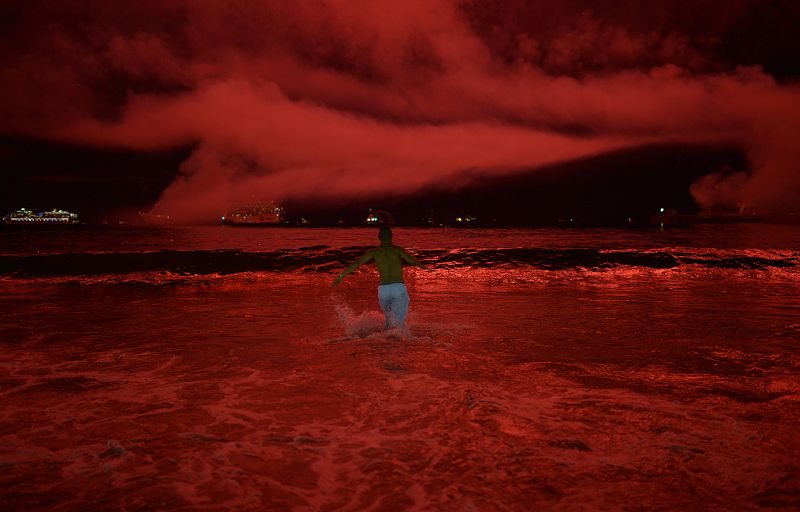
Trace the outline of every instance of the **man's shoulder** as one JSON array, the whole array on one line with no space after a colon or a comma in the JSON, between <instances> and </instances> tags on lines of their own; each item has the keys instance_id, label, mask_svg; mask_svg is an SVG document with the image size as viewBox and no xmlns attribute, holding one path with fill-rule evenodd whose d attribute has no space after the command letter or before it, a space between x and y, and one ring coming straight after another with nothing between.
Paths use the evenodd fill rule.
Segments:
<instances>
[{"instance_id":1,"label":"man's shoulder","mask_svg":"<svg viewBox=\"0 0 800 512\"><path fill-rule=\"evenodd\" d=\"M393 244L391 245L380 245L370 250L374 254L392 254L405 252L405 249L399 246Z\"/></svg>"}]
</instances>

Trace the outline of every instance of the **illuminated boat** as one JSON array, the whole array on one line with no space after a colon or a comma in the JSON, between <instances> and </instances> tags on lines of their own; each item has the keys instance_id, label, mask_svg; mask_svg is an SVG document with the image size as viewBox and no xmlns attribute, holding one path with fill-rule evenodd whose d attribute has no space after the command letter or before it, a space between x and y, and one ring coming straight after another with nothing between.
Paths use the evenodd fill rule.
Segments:
<instances>
[{"instance_id":1,"label":"illuminated boat","mask_svg":"<svg viewBox=\"0 0 800 512\"><path fill-rule=\"evenodd\" d=\"M243 205L234 207L221 218L221 222L226 225L243 226L257 226L280 225L285 223L285 212L282 207L272 201L253 205Z\"/></svg>"},{"instance_id":2,"label":"illuminated boat","mask_svg":"<svg viewBox=\"0 0 800 512\"><path fill-rule=\"evenodd\" d=\"M35 211L24 208L21 208L8 214L3 217L3 223L7 225L73 225L79 223L78 215L68 211L57 209L46 211Z\"/></svg>"},{"instance_id":3,"label":"illuminated boat","mask_svg":"<svg viewBox=\"0 0 800 512\"><path fill-rule=\"evenodd\" d=\"M379 210L375 211L370 210L368 215L365 220L365 224L370 225L390 225L395 224L394 218L387 212L383 210Z\"/></svg>"},{"instance_id":4,"label":"illuminated boat","mask_svg":"<svg viewBox=\"0 0 800 512\"><path fill-rule=\"evenodd\" d=\"M152 225L168 225L173 223L172 218L168 214L149 212L143 212L138 212L140 218L145 224Z\"/></svg>"},{"instance_id":5,"label":"illuminated boat","mask_svg":"<svg viewBox=\"0 0 800 512\"><path fill-rule=\"evenodd\" d=\"M664 227L665 226L688 226L696 221L696 216L689 214L680 214L676 209L670 209L660 208L659 213L651 216L650 219L650 224L656 226Z\"/></svg>"},{"instance_id":6,"label":"illuminated boat","mask_svg":"<svg viewBox=\"0 0 800 512\"><path fill-rule=\"evenodd\" d=\"M772 218L757 214L754 212L744 210L739 212L703 212L696 214L683 214L673 209L660 208L660 213L650 216L650 224L657 226L687 226L700 223L722 224L727 223L749 223L768 222L779 223L783 221L787 222L791 222L791 216L782 219L779 217Z\"/></svg>"}]
</instances>

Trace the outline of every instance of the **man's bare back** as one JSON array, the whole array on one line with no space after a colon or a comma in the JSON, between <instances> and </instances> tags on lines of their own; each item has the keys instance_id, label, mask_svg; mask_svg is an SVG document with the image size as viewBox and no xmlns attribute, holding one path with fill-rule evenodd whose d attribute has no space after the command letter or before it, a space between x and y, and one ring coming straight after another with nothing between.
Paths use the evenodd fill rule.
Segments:
<instances>
[{"instance_id":1,"label":"man's bare back","mask_svg":"<svg viewBox=\"0 0 800 512\"><path fill-rule=\"evenodd\" d=\"M361 257L350 265L347 269L338 276L334 282L334 286L337 286L345 276L365 263L374 260L379 272L381 284L404 283L403 276L402 260L411 265L425 266L403 248L393 244L391 241L381 243L381 245L368 251Z\"/></svg>"},{"instance_id":2,"label":"man's bare back","mask_svg":"<svg viewBox=\"0 0 800 512\"><path fill-rule=\"evenodd\" d=\"M380 274L380 286L378 287L379 303L386 316L385 329L398 327L404 329L404 323L410 300L403 279L403 261L409 264L427 268L404 249L393 244L391 231L388 227L384 227L378 232L381 243L378 247L369 250L357 260L352 263L340 274L335 279L332 286L336 287L345 276L370 260L374 260Z\"/></svg>"},{"instance_id":3,"label":"man's bare back","mask_svg":"<svg viewBox=\"0 0 800 512\"><path fill-rule=\"evenodd\" d=\"M382 244L378 247L370 251L378 269L380 277L380 284L386 284L403 282L403 277L402 260L412 265L419 265L420 263L404 249L393 244Z\"/></svg>"}]
</instances>

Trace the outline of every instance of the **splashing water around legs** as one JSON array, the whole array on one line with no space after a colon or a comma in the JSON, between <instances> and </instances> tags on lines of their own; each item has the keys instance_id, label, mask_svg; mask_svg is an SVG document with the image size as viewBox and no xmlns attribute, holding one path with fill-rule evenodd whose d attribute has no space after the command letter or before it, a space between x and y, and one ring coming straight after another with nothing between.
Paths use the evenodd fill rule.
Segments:
<instances>
[{"instance_id":1,"label":"splashing water around legs","mask_svg":"<svg viewBox=\"0 0 800 512\"><path fill-rule=\"evenodd\" d=\"M380 314L375 311L365 311L357 314L347 305L336 302L334 305L335 311L338 318L345 328L346 337L367 337L371 335L382 331L383 322Z\"/></svg>"}]
</instances>

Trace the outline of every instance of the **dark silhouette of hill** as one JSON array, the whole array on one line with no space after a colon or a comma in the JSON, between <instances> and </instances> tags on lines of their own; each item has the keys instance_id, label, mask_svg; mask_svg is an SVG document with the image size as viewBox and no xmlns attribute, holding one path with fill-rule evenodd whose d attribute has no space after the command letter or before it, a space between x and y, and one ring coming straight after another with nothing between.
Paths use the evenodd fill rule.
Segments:
<instances>
[{"instance_id":1,"label":"dark silhouette of hill","mask_svg":"<svg viewBox=\"0 0 800 512\"><path fill-rule=\"evenodd\" d=\"M689 191L691 184L702 176L712 172L747 169L747 161L740 148L727 146L658 145L616 152L503 176L479 176L466 186L456 189L441 187L427 190L410 197L378 197L358 199L336 204L316 202L293 202L286 205L293 217L304 217L316 225L333 223L340 219L349 224L357 224L363 221L370 208L390 211L399 225L423 225L430 216L439 224L460 225L454 220L459 217L474 216L473 225L522 226L570 223L577 225L618 225L644 222L661 207L692 213L698 209Z\"/></svg>"}]
</instances>

